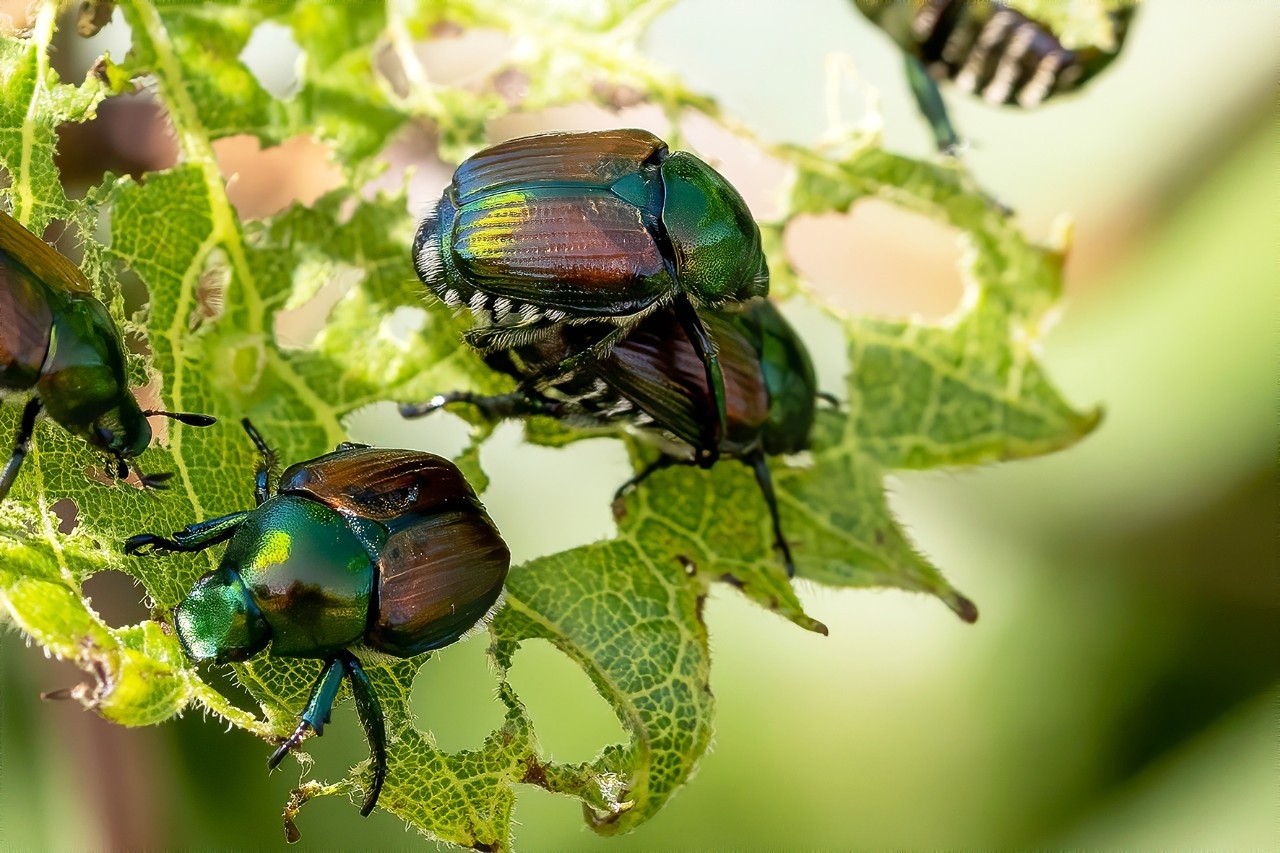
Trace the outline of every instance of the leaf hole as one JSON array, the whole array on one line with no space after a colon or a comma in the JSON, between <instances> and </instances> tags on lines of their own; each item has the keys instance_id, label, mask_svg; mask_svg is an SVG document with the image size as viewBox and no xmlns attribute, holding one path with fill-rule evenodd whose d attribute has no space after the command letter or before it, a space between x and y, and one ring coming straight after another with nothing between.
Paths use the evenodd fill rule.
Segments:
<instances>
[{"instance_id":1,"label":"leaf hole","mask_svg":"<svg viewBox=\"0 0 1280 853\"><path fill-rule=\"evenodd\" d=\"M958 310L966 290L959 270L961 231L878 199L868 199L856 204L847 215L797 216L786 229L785 240L787 252L798 272L835 306L851 314L939 321Z\"/></svg>"},{"instance_id":2,"label":"leaf hole","mask_svg":"<svg viewBox=\"0 0 1280 853\"><path fill-rule=\"evenodd\" d=\"M56 501L49 508L59 520L58 529L61 534L68 535L74 532L79 523L79 513L78 506L75 501L69 498L63 498Z\"/></svg>"},{"instance_id":3,"label":"leaf hole","mask_svg":"<svg viewBox=\"0 0 1280 853\"><path fill-rule=\"evenodd\" d=\"M343 185L343 175L325 144L309 136L295 136L276 146L262 148L259 139L250 135L238 135L216 140L212 145L221 173L227 181L227 194L242 219L259 218L278 213L295 202L308 206L326 192Z\"/></svg>"},{"instance_id":4,"label":"leaf hole","mask_svg":"<svg viewBox=\"0 0 1280 853\"><path fill-rule=\"evenodd\" d=\"M298 349L310 347L317 336L324 328L331 312L336 304L364 279L365 271L348 265L319 262L303 262L296 268L293 289L286 307L275 314L274 327L276 341L283 349Z\"/></svg>"},{"instance_id":5,"label":"leaf hole","mask_svg":"<svg viewBox=\"0 0 1280 853\"><path fill-rule=\"evenodd\" d=\"M64 82L77 83L83 80L99 57L108 55L119 63L132 48L132 32L119 8L111 10L109 21L102 23L96 33L86 37L78 33L82 7L88 3L75 2L65 4L60 17L50 53L50 63ZM10 7L26 5L34 10L34 4L8 3L0 5ZM6 16L0 11L0 22Z\"/></svg>"},{"instance_id":6,"label":"leaf hole","mask_svg":"<svg viewBox=\"0 0 1280 853\"><path fill-rule=\"evenodd\" d=\"M609 438L579 440L559 449L524 443L521 425L512 421L501 424L480 450L481 464L492 484L482 497L511 549L513 565L600 539L612 538L617 530L611 508L614 492L632 473L623 443Z\"/></svg>"},{"instance_id":7,"label":"leaf hole","mask_svg":"<svg viewBox=\"0 0 1280 853\"><path fill-rule=\"evenodd\" d=\"M418 78L424 77L435 86L468 89L475 91L483 90L504 65L515 41L512 36L499 30L486 28L465 29L450 27L436 29L431 39L414 43L408 57L401 56L389 45L376 60L378 69L400 98L411 98ZM406 63L411 63L413 67L406 68Z\"/></svg>"},{"instance_id":8,"label":"leaf hole","mask_svg":"<svg viewBox=\"0 0 1280 853\"><path fill-rule=\"evenodd\" d=\"M410 708L416 716L418 728L431 733L439 747L450 752L481 748L486 737L503 724L504 708L497 699L497 682L487 652L490 636L487 631L482 630L459 642L435 652L419 672L414 682L410 698Z\"/></svg>"},{"instance_id":9,"label":"leaf hole","mask_svg":"<svg viewBox=\"0 0 1280 853\"><path fill-rule=\"evenodd\" d=\"M287 26L268 20L260 23L255 27L238 58L267 93L278 99L290 98L299 88L298 64L303 52Z\"/></svg>"},{"instance_id":10,"label":"leaf hole","mask_svg":"<svg viewBox=\"0 0 1280 853\"><path fill-rule=\"evenodd\" d=\"M115 570L98 571L83 582L82 595L105 623L114 628L138 624L150 618L150 610L143 602L145 592L135 578L123 572Z\"/></svg>"},{"instance_id":11,"label":"leaf hole","mask_svg":"<svg viewBox=\"0 0 1280 853\"><path fill-rule=\"evenodd\" d=\"M612 709L580 668L567 656L547 640L523 640L515 654L508 678L535 724L535 729L544 754L562 763L584 762L593 759L606 745L626 742L628 738Z\"/></svg>"},{"instance_id":12,"label":"leaf hole","mask_svg":"<svg viewBox=\"0 0 1280 853\"><path fill-rule=\"evenodd\" d=\"M140 181L146 173L172 168L177 162L178 146L167 111L150 91L111 97L99 104L94 119L81 123L65 123L59 126L55 162L71 197L83 197L89 188L100 184L107 173L124 174Z\"/></svg>"},{"instance_id":13,"label":"leaf hole","mask_svg":"<svg viewBox=\"0 0 1280 853\"><path fill-rule=\"evenodd\" d=\"M453 167L439 158L437 134L425 124L419 122L409 124L391 138L376 160L387 165L386 169L362 186L361 197L372 200L379 192L396 193L403 191L407 194L408 210L415 220L421 217L427 205L439 199L442 191L450 183Z\"/></svg>"},{"instance_id":14,"label":"leaf hole","mask_svg":"<svg viewBox=\"0 0 1280 853\"><path fill-rule=\"evenodd\" d=\"M352 441L429 452L451 459L456 459L470 443L470 424L450 412L437 412L428 417L410 420L400 417L397 402L383 401L358 409L344 420L344 425Z\"/></svg>"}]
</instances>

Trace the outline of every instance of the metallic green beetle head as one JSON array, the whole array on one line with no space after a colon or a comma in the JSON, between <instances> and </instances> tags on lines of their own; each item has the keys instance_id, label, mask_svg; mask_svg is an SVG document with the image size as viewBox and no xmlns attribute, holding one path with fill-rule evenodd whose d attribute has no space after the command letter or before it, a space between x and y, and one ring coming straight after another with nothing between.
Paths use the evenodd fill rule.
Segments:
<instances>
[{"instance_id":1,"label":"metallic green beetle head","mask_svg":"<svg viewBox=\"0 0 1280 853\"><path fill-rule=\"evenodd\" d=\"M119 405L107 410L90 423L87 433L87 439L94 446L109 453L120 460L136 457L146 450L152 437L150 425L131 394L126 393L121 398Z\"/></svg>"},{"instance_id":2,"label":"metallic green beetle head","mask_svg":"<svg viewBox=\"0 0 1280 853\"><path fill-rule=\"evenodd\" d=\"M200 578L175 610L174 621L181 644L189 656L197 662L210 661L221 663L244 660L264 649L271 638L271 629L250 596L238 573L225 565Z\"/></svg>"},{"instance_id":3,"label":"metallic green beetle head","mask_svg":"<svg viewBox=\"0 0 1280 853\"><path fill-rule=\"evenodd\" d=\"M688 152L676 152L663 161L661 167L664 192L662 222L674 253L677 280L683 289L697 301L712 305L767 295L769 280L767 264L761 248L760 232L743 198L722 176Z\"/></svg>"}]
</instances>

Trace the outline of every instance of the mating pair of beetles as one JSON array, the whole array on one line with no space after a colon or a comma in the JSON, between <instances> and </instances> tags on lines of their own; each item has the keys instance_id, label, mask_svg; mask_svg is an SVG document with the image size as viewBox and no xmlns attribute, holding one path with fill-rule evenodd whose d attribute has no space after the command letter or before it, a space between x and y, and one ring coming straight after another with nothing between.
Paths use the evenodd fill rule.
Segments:
<instances>
[{"instance_id":1,"label":"mating pair of beetles","mask_svg":"<svg viewBox=\"0 0 1280 853\"><path fill-rule=\"evenodd\" d=\"M751 466L772 516L774 536L789 576L795 572L780 522L766 455L797 452L808 446L818 392L805 346L767 298L768 276L758 228L737 191L706 163L642 130L533 136L496 145L467 160L417 231L412 262L427 288L451 307L470 309L476 323L466 336L490 366L519 380L515 392L486 398L459 391L401 410L415 417L454 403L473 404L491 418L546 415L577 424L633 426L657 440L663 454L624 485L619 494L672 463L710 466L723 455ZM372 753L372 778L361 812L368 815L376 803L387 772L385 723L375 690L352 647L405 658L451 644L488 615L499 599L511 557L496 527L455 464L432 454L347 444L324 456L290 466L272 491L273 453L247 420L243 425L261 454L254 490L257 508L197 522L167 536L146 532L127 539L125 553L195 552L227 542L219 568L201 577L172 614L178 638L191 659L221 663L245 660L258 653L324 661L296 730L271 756L272 768L312 730L321 733L345 676ZM0 478L0 500L18 474L42 405L52 419L113 458L121 478L150 441L146 415L128 391L120 335L79 269L5 215L0 246L0 390L31 390L14 451ZM169 414L193 426L213 423L207 415ZM161 486L166 476L138 474L144 485Z\"/></svg>"}]
</instances>

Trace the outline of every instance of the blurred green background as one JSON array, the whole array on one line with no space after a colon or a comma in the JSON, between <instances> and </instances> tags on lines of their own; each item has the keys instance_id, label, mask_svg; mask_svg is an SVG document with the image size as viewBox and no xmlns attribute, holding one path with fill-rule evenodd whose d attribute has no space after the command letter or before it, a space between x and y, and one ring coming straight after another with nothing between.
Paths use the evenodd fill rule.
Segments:
<instances>
[{"instance_id":1,"label":"blurred green background","mask_svg":"<svg viewBox=\"0 0 1280 853\"><path fill-rule=\"evenodd\" d=\"M1276 55L1280 55L1280 4L1183 0L1143 8L1121 60L1084 95L1028 115L948 96L957 126L974 144L967 161L990 192L1016 209L1032 237L1047 240L1057 214L1070 211L1077 223L1064 314L1043 344L1048 369L1074 403L1106 407L1104 426L1079 447L1052 457L971 472L903 475L893 482L893 503L922 547L983 610L979 623L966 627L933 600L891 592L837 592L800 585L805 606L832 629L829 638L807 634L719 587L705 611L713 645L717 740L692 783L654 820L627 838L600 839L584 828L576 804L527 786L518 793L516 843L525 850L1006 847L1264 849L1279 845L1277 651L1280 647L1276 509L1277 217ZM268 777L265 744L194 715L156 729L120 730L69 703L41 702L38 694L81 679L7 631L0 640L0 845L7 849L284 846L278 810L300 777L295 765ZM843 0L683 0L656 23L646 42L649 52L769 137L813 143L827 127L828 53L850 54L860 76L836 98L850 121L859 119L870 87L878 90L888 148L927 157L930 146L891 45ZM957 297L954 233L872 203L846 216L794 223L787 245L819 289L850 309L943 315ZM524 447L509 424L484 449L493 487L483 496L521 560L609 534L608 497L627 472L621 444L598 439L563 450ZM621 729L580 672L548 645L533 643L518 654L513 679L547 747L558 759L585 760ZM440 654L423 668L414 697L420 724L451 750L475 746L500 719L483 634ZM301 813L302 849L430 847L384 812L363 821L349 802L324 798ZM457 452L464 428L450 417L405 425L380 406L352 419L355 439ZM366 754L352 711L343 707L325 738L307 742L322 779ZM134 590L118 576L95 578L89 590L110 622L143 616ZM811 311L795 310L830 388L840 377L830 331ZM58 61L73 71L109 44L117 56L129 43L116 22L89 44L66 38ZM521 485L552 474L575 482L571 505L529 505ZM655 121L642 107L616 119L589 113L529 117L529 128ZM722 151L729 177L749 185L756 160ZM720 140L687 127L690 142L715 154ZM257 73L288 75L286 49ZM437 163L425 195L438 190L449 170ZM768 207L767 188L746 188L750 203Z\"/></svg>"}]
</instances>

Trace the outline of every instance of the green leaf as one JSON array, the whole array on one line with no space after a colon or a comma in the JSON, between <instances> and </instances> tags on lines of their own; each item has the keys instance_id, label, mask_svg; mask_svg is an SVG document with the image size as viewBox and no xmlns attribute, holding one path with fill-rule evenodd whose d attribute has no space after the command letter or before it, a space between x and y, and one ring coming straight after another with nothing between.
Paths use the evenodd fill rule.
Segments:
<instances>
[{"instance_id":1,"label":"green leaf","mask_svg":"<svg viewBox=\"0 0 1280 853\"><path fill-rule=\"evenodd\" d=\"M1034 359L1041 328L1061 289L1062 252L1031 246L960 168L898 158L859 138L822 150L768 145L641 55L635 43L666 0L624 0L582 4L455 0L424 0L419 9L300 2L237 6L121 5L133 35L130 56L110 68L111 90L93 76L78 86L61 83L46 60L55 21L53 5L41 6L29 37L0 39L0 166L9 182L0 193L17 218L39 233L52 219L65 219L84 248L84 267L122 327L147 348L138 372L169 410L214 413L222 422L212 430L167 423L140 462L146 471L176 473L166 493L114 484L84 442L44 420L11 498L0 507L0 611L31 639L94 676L71 695L109 719L127 725L153 725L195 705L271 742L292 731L319 663L262 656L233 668L258 708L240 710L187 660L168 625L171 611L199 576L216 565L216 553L126 558L121 542L140 531L163 532L251 506L255 452L235 423L249 416L286 463L312 458L346 439L345 417L378 400L417 401L456 387L492 394L512 387L458 342L464 326L418 286L408 255L415 224L404 193L368 194L362 184L384 168L380 154L402 128L426 121L436 128L441 156L456 160L483 144L486 123L515 108L485 86L451 87L430 81L413 48L443 21L519 33L527 44L510 65L531 81L524 109L598 98L597 82L641 91L673 118L690 109L731 128L795 170L790 206L763 230L777 295L815 300L785 255L783 231L798 214L847 210L862 198L879 198L951 224L966 236L964 313L936 325L838 315L849 360L843 405L822 412L809 453L769 460L800 576L823 585L892 587L934 595L967 620L977 612L913 544L887 506L883 479L889 471L980 464L1041 454L1070 445L1098 423L1062 400ZM408 696L424 658L368 661L390 733L389 773L379 806L433 837L464 847L502 849L510 844L512 807L520 785L533 785L582 800L589 825L603 834L629 831L654 815L690 777L712 739L714 708L703 603L712 582L725 582L802 629L826 633L807 613L772 550L771 522L748 469L727 462L709 470L661 471L621 504L617 536L514 567L491 631L504 719L477 750L443 751L414 723ZM144 82L168 112L180 146L180 164L137 180L109 176L80 202L69 201L53 163L57 126L91 119L102 98ZM521 643L546 639L572 660L613 708L627 735L587 763L567 764L550 759L508 677ZM309 134L330 148L348 182L306 207L296 205L267 220L240 221L211 148L217 138L246 132L269 144ZM238 56L264 20L287 26L302 52L297 92L281 101L268 94ZM153 606L153 618L125 628L105 625L81 590L86 579L103 570L122 570L140 582ZM292 834L304 803L321 796L357 797L368 783L367 761L335 781L303 783L285 810ZM276 338L277 314L325 298L333 303L313 340L285 344ZM533 418L525 427L530 442L558 445L599 434ZM138 316L124 318L116 281L127 272L142 281L149 300ZM485 483L475 443L458 460L479 488ZM20 405L0 405L0 437L16 430ZM74 502L80 524L65 534L54 508ZM627 438L637 465L650 451Z\"/></svg>"}]
</instances>

